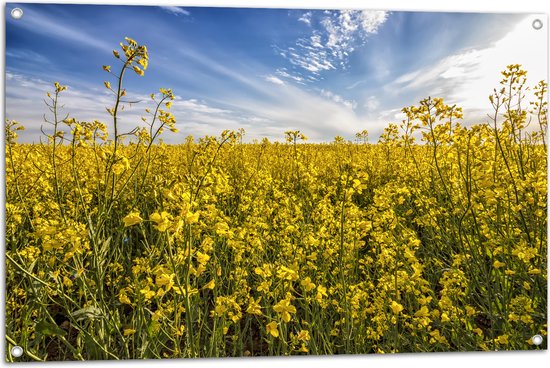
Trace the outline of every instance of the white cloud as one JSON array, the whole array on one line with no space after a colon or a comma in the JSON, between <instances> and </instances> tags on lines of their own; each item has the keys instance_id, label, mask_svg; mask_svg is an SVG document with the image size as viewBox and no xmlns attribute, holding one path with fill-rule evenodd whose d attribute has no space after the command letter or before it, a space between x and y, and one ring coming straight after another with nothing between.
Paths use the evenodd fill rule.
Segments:
<instances>
[{"instance_id":1,"label":"white cloud","mask_svg":"<svg viewBox=\"0 0 550 368\"><path fill-rule=\"evenodd\" d=\"M304 78L300 75L299 74L297 75L288 73L286 68L281 68L276 70L276 74L284 78L292 80L299 84L305 84L304 82Z\"/></svg>"},{"instance_id":2,"label":"white cloud","mask_svg":"<svg viewBox=\"0 0 550 368\"><path fill-rule=\"evenodd\" d=\"M346 100L342 97L330 91L323 89L321 89L321 95L330 99L335 102L344 106L349 109L354 109L357 105L358 104L354 101L350 101Z\"/></svg>"},{"instance_id":3,"label":"white cloud","mask_svg":"<svg viewBox=\"0 0 550 368\"><path fill-rule=\"evenodd\" d=\"M413 81L420 75L423 70L415 70L417 71L410 72L403 75L397 78L393 83L398 84L405 84Z\"/></svg>"},{"instance_id":4,"label":"white cloud","mask_svg":"<svg viewBox=\"0 0 550 368\"><path fill-rule=\"evenodd\" d=\"M364 121L354 113L349 102L336 95L326 92L331 98L320 96L316 93L303 91L299 88L286 84L274 90L272 82L262 79L246 80L247 84L257 83L255 89L263 90L268 98L257 99L255 95L251 100L240 94L224 97L222 102L215 104L196 98L183 98L177 95L171 110L177 120L176 127L181 131L176 134L167 132L162 138L168 143L181 143L186 135L198 137L206 135L219 135L222 130L243 128L247 131L246 140L266 138L273 140L282 140L286 130L301 130L313 141L326 141L337 135L352 138L354 133L363 129ZM20 134L20 142L39 142L41 136L40 127L50 128L43 121L43 114L48 112L47 108L42 102L47 91L52 91L52 83L8 71L6 75L6 118L20 121L27 129ZM112 133L112 119L105 109L113 105L113 96L100 86L83 86L79 85L78 89L69 84L69 89L61 94L60 103L64 105L62 116L66 113L80 121L100 120L107 124ZM125 108L120 114L120 131L127 132L137 126L146 126L141 121L141 116L146 116L144 109L153 107L147 95L129 95L128 99L141 101ZM239 79L236 71L234 77Z\"/></svg>"},{"instance_id":5,"label":"white cloud","mask_svg":"<svg viewBox=\"0 0 550 368\"><path fill-rule=\"evenodd\" d=\"M178 56L186 57L218 74L222 75L230 79L256 91L259 95L271 95L270 90L266 91L265 86L259 85L257 80L248 76L252 73L240 73L233 68L228 66L226 62L221 62L214 58L208 56L203 53L192 48L183 48L178 50ZM167 67L179 68L179 64L176 62L172 64L167 62Z\"/></svg>"},{"instance_id":6,"label":"white cloud","mask_svg":"<svg viewBox=\"0 0 550 368\"><path fill-rule=\"evenodd\" d=\"M388 13L384 11L374 11L342 10L340 11L325 11L319 22L321 28L313 30L309 36L298 39L295 45L286 49L279 49L279 53L294 65L316 75L321 72L347 66L347 59L354 50L365 43L369 35L377 33L378 29L387 19ZM312 12L308 12L307 23L311 25ZM301 17L299 21L305 21Z\"/></svg>"},{"instance_id":7,"label":"white cloud","mask_svg":"<svg viewBox=\"0 0 550 368\"><path fill-rule=\"evenodd\" d=\"M456 69L453 70L454 75L447 73L447 79L458 84L461 80L465 80L450 96L453 100L466 108L485 108L489 107L488 96L494 88L498 87L502 77L501 72L510 64L521 64L523 69L528 71L527 77L529 85L534 85L541 80L549 81L547 72L548 64L548 33L544 30L537 31L532 28L532 23L534 16L530 16L519 22L515 28L492 47L480 51L468 58L457 57Z\"/></svg>"},{"instance_id":8,"label":"white cloud","mask_svg":"<svg viewBox=\"0 0 550 368\"><path fill-rule=\"evenodd\" d=\"M177 6L161 6L162 9L174 15L178 16L182 15L189 16L190 14L190 12L189 11Z\"/></svg>"},{"instance_id":9,"label":"white cloud","mask_svg":"<svg viewBox=\"0 0 550 368\"><path fill-rule=\"evenodd\" d=\"M336 68L331 61L332 57L323 45L319 44L320 36L315 30L314 34L308 38L302 38L298 40L295 47L290 47L286 50L280 50L280 54L287 59L294 65L316 75L323 71L334 69Z\"/></svg>"},{"instance_id":10,"label":"white cloud","mask_svg":"<svg viewBox=\"0 0 550 368\"><path fill-rule=\"evenodd\" d=\"M241 127L246 128L246 140L259 139L266 137L272 140L284 140L284 132L288 130L300 130L314 142L329 141L336 135L341 135L352 140L355 133L364 129L369 129L365 120L354 111L356 103L345 99L329 91L322 95L319 90L307 91L293 84L275 85L264 78L251 79L246 72L242 75L233 70L232 78L237 81L243 82L246 86L253 87L253 91L263 91L262 98L255 93L251 94L243 93L226 95L218 102L231 113L211 115L201 114L195 114L191 111L185 112L174 103L173 109L179 124L182 124L181 131L186 131L186 126L194 136L202 134L217 134L224 129L237 129Z\"/></svg>"},{"instance_id":11,"label":"white cloud","mask_svg":"<svg viewBox=\"0 0 550 368\"><path fill-rule=\"evenodd\" d=\"M383 120L387 122L387 123L392 122L398 121L400 122L402 120L406 117L404 113L402 112L402 108L395 108L391 109L380 111L378 116L379 120Z\"/></svg>"},{"instance_id":12,"label":"white cloud","mask_svg":"<svg viewBox=\"0 0 550 368\"><path fill-rule=\"evenodd\" d=\"M347 90L356 88L356 87L365 83L367 82L364 80L359 80L354 82L350 85L346 87Z\"/></svg>"},{"instance_id":13,"label":"white cloud","mask_svg":"<svg viewBox=\"0 0 550 368\"><path fill-rule=\"evenodd\" d=\"M173 112L174 111L183 111L181 110L196 112L196 113L213 114L229 114L232 112L224 109L214 108L209 106L203 101L199 101L196 99L189 99L187 100L183 100L177 101L173 104L174 108Z\"/></svg>"},{"instance_id":14,"label":"white cloud","mask_svg":"<svg viewBox=\"0 0 550 368\"><path fill-rule=\"evenodd\" d=\"M432 96L443 97L447 102L456 104L463 107L466 118L468 111L478 113L468 116L480 120L485 119L485 113L492 108L487 98L495 88L499 88L502 77L500 73L510 64L521 64L523 69L528 71L527 77L529 85L534 85L540 80L548 80L547 70L548 60L547 46L548 48L547 32L543 30L539 31L532 29L532 23L535 15L523 18L509 33L489 47L481 49L470 49L447 57L432 65L413 71L401 76L385 88L386 92L395 94L410 93L422 94L421 98Z\"/></svg>"},{"instance_id":15,"label":"white cloud","mask_svg":"<svg viewBox=\"0 0 550 368\"><path fill-rule=\"evenodd\" d=\"M377 110L380 104L380 102L376 96L370 96L365 103L365 108L371 112Z\"/></svg>"},{"instance_id":16,"label":"white cloud","mask_svg":"<svg viewBox=\"0 0 550 368\"><path fill-rule=\"evenodd\" d=\"M51 61L43 55L35 52L31 50L21 49L16 49L14 50L6 51L6 58L11 58L16 59L23 62L28 61L32 61L42 65L46 64L51 65Z\"/></svg>"},{"instance_id":17,"label":"white cloud","mask_svg":"<svg viewBox=\"0 0 550 368\"><path fill-rule=\"evenodd\" d=\"M47 92L53 92L54 87L52 83L39 79L8 71L6 75L6 118L16 120L23 124L26 129L20 136L20 140L24 142L38 142L40 138L40 128L42 124L45 130L49 131L49 125L44 122L44 116L51 120L51 114L44 102ZM68 115L80 121L87 121L98 120L109 123L112 119L104 108L113 104L113 99L107 94L105 89L95 91L91 89L86 92L76 90L72 85L68 85L68 89L60 94L59 101L61 107L59 111L62 118ZM128 122L141 119L134 106L121 111L121 127L124 129L129 127Z\"/></svg>"},{"instance_id":18,"label":"white cloud","mask_svg":"<svg viewBox=\"0 0 550 368\"><path fill-rule=\"evenodd\" d=\"M307 12L305 13L297 20L303 22L308 25L311 25L311 18L312 14L311 12Z\"/></svg>"},{"instance_id":19,"label":"white cloud","mask_svg":"<svg viewBox=\"0 0 550 368\"><path fill-rule=\"evenodd\" d=\"M316 96L290 85L285 87L286 92L280 101L273 103L266 103L258 102L255 106L254 111L258 111L264 117L273 122L263 127L270 129L269 139L281 140L284 136L284 132L288 130L301 130L312 142L329 141L337 135L352 139L355 133L365 128L365 121L355 113L353 109L343 104L321 96Z\"/></svg>"},{"instance_id":20,"label":"white cloud","mask_svg":"<svg viewBox=\"0 0 550 368\"><path fill-rule=\"evenodd\" d=\"M428 86L432 87L437 86L442 87L448 83L454 83L477 77L477 68L485 55L488 49L482 50L468 50L461 53L449 56L441 60L435 64L406 74L396 79L393 84L400 85L400 91L412 89L417 89L424 88ZM498 74L498 70L493 73ZM494 63L491 67L495 68Z\"/></svg>"},{"instance_id":21,"label":"white cloud","mask_svg":"<svg viewBox=\"0 0 550 368\"><path fill-rule=\"evenodd\" d=\"M388 13L384 11L369 11L365 10L361 12L360 17L361 21L361 25L364 31L368 34L372 33L376 33L381 24L385 22L388 16Z\"/></svg>"},{"instance_id":22,"label":"white cloud","mask_svg":"<svg viewBox=\"0 0 550 368\"><path fill-rule=\"evenodd\" d=\"M20 134L20 141L25 142L38 142L41 137L40 127L43 126L46 131L50 130L50 126L44 122L43 117L46 113L46 118L51 119L47 106L42 102L46 97L46 92L53 92L53 83L11 72L6 72L6 118L16 120L22 123L27 129ZM223 130L250 124L256 116L250 114L242 116L237 112L208 105L205 101L194 99L185 99L177 95L171 110L177 121L176 125L180 130L179 134L168 133L162 138L169 143L182 142L182 137L188 134L196 135L218 134ZM70 85L67 90L60 94L60 103L64 107L59 111L62 118L67 114L79 121L87 121L98 120L107 124L111 134L112 118L104 108L113 106L114 101L113 97L105 88L85 87L78 89ZM141 120L142 115L148 117L144 110L153 106L148 95L133 95L129 94L128 99L140 102L131 105L125 104L124 109L119 112L119 129L123 132L129 131L136 127L146 126ZM199 126L201 129L192 130L192 126Z\"/></svg>"},{"instance_id":23,"label":"white cloud","mask_svg":"<svg viewBox=\"0 0 550 368\"><path fill-rule=\"evenodd\" d=\"M270 75L265 77L265 80L271 83L278 85L284 85L285 83L280 79L279 78L272 75Z\"/></svg>"}]
</instances>

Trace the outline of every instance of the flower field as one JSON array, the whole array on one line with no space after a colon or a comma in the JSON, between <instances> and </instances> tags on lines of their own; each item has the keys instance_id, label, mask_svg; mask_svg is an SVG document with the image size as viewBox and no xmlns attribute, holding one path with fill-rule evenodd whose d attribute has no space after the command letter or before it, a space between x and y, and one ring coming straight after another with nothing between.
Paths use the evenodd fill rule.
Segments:
<instances>
[{"instance_id":1,"label":"flower field","mask_svg":"<svg viewBox=\"0 0 550 368\"><path fill-rule=\"evenodd\" d=\"M56 83L47 100L52 124L43 144L18 144L19 122L6 122L6 346L22 345L26 353L22 360L80 360L325 354L354 354L407 352L546 349L546 341L538 348L530 340L534 334L547 335L547 208L546 83L533 86L533 101L524 100L528 77L518 64L507 67L501 84L488 99L488 123L472 125L462 121L462 109L431 97L403 110L406 117L400 124L389 124L377 143L367 143L367 132L358 133L354 143L337 136L331 143L309 143L300 131L287 131L284 142L258 141L245 143L243 130L226 131L217 137L190 138L178 145L166 145L158 139L177 127L170 109L174 95L167 88L152 96L153 107L144 112L144 127L128 132L118 132L118 112L125 92L122 83L126 73L144 74L148 64L147 49L128 38L120 53L115 51L117 66L103 68L115 78L104 85L113 92L112 122L84 122L58 114L65 86Z\"/></svg>"}]
</instances>

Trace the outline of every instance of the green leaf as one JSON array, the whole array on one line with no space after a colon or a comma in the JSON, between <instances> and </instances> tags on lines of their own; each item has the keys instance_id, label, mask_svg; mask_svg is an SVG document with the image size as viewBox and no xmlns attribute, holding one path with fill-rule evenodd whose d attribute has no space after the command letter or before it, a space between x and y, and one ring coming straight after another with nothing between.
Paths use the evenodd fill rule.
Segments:
<instances>
[{"instance_id":1,"label":"green leaf","mask_svg":"<svg viewBox=\"0 0 550 368\"><path fill-rule=\"evenodd\" d=\"M68 333L67 332L56 325L51 323L44 320L42 320L37 323L35 328L37 333L46 336L64 336Z\"/></svg>"}]
</instances>

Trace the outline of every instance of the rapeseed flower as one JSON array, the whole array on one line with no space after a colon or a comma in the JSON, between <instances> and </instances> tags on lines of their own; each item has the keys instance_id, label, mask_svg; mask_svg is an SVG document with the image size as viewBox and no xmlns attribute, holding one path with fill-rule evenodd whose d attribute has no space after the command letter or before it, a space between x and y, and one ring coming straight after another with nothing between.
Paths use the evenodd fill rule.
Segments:
<instances>
[{"instance_id":1,"label":"rapeseed flower","mask_svg":"<svg viewBox=\"0 0 550 368\"><path fill-rule=\"evenodd\" d=\"M266 325L266 327L267 333L274 337L279 337L279 335L278 324L274 321L273 321Z\"/></svg>"},{"instance_id":2,"label":"rapeseed flower","mask_svg":"<svg viewBox=\"0 0 550 368\"><path fill-rule=\"evenodd\" d=\"M292 314L296 313L296 308L292 305L290 304L290 300L288 299L284 299L280 301L279 301L273 308L276 312L281 314L282 316L282 320L287 323L290 322L291 318L291 312Z\"/></svg>"},{"instance_id":3,"label":"rapeseed flower","mask_svg":"<svg viewBox=\"0 0 550 368\"><path fill-rule=\"evenodd\" d=\"M135 225L141 223L143 220L140 215L140 211L133 211L135 212L130 212L128 215L123 218L124 226L125 227L127 227Z\"/></svg>"},{"instance_id":4,"label":"rapeseed flower","mask_svg":"<svg viewBox=\"0 0 550 368\"><path fill-rule=\"evenodd\" d=\"M168 212L164 211L160 213L156 212L152 214L151 215L149 219L153 222L155 223L154 228L162 232L166 231L171 225L171 217Z\"/></svg>"}]
</instances>

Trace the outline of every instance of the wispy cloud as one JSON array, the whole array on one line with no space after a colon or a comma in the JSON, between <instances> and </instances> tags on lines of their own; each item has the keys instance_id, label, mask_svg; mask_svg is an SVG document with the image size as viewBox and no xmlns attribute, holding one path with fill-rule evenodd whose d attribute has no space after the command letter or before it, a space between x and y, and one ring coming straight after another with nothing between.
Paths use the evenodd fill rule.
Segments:
<instances>
[{"instance_id":1,"label":"wispy cloud","mask_svg":"<svg viewBox=\"0 0 550 368\"><path fill-rule=\"evenodd\" d=\"M48 109L44 103L46 99L46 93L53 91L53 84L38 78L29 77L9 70L6 73L6 118L12 120L17 120L25 126L26 130L20 136L22 141L27 142L38 142L40 135L40 128L42 124L47 131L49 127L44 121L44 117L51 119ZM70 85L68 90L62 93L60 100L60 115L65 116L66 113L72 116L78 113L77 120L92 120L97 119L105 122L109 114L104 110L111 102L105 94L98 93L97 97L92 98L91 94L84 94L75 90Z\"/></svg>"},{"instance_id":2,"label":"wispy cloud","mask_svg":"<svg viewBox=\"0 0 550 368\"><path fill-rule=\"evenodd\" d=\"M177 121L176 125L180 131L176 134L168 133L163 139L168 143L179 143L188 135L198 136L215 135L226 129L245 128L248 140L266 137L272 140L282 140L286 130L301 130L314 142L325 141L331 137L338 135L351 139L356 132L369 127L363 118L354 111L355 102L347 100L335 93L327 90L304 90L294 85L286 83L275 75L253 77L245 70L233 70L207 58L201 58L210 69L228 77L244 86L251 87L250 94L241 89L241 94L226 95L218 101L212 98L204 99L177 96L171 109ZM43 114L47 112L46 106L36 101L42 101L47 91L51 91L52 86L49 82L15 73L9 72L6 79L7 94L6 99L6 118L20 120L27 128L20 137L25 142L38 142ZM113 103L112 97L104 89L86 85L78 90L71 85L62 96L63 112L85 121L96 119L105 122L110 126L111 118L104 109ZM126 108L120 115L121 131L128 131L137 126L145 126L141 121L145 107L151 107L146 95L130 96L130 98L143 101ZM264 91L261 96L257 91Z\"/></svg>"},{"instance_id":3,"label":"wispy cloud","mask_svg":"<svg viewBox=\"0 0 550 368\"><path fill-rule=\"evenodd\" d=\"M318 76L321 72L340 68L346 68L348 59L351 53L366 42L369 36L376 33L381 25L387 20L389 14L385 11L353 10L343 10L341 11L324 11L319 19L314 22L312 11L304 13L298 20L312 26L312 31L310 35L298 39L294 45L286 48L277 48L278 53L295 66Z\"/></svg>"},{"instance_id":4,"label":"wispy cloud","mask_svg":"<svg viewBox=\"0 0 550 368\"><path fill-rule=\"evenodd\" d=\"M161 6L160 8L167 12L172 14L176 16L180 16L182 15L187 16L191 15L189 11L177 6Z\"/></svg>"},{"instance_id":5,"label":"wispy cloud","mask_svg":"<svg viewBox=\"0 0 550 368\"><path fill-rule=\"evenodd\" d=\"M41 133L40 129L42 125L46 132L51 128L44 121L44 117L51 119L46 105L37 101L44 101L46 92L52 91L53 85L43 80L8 71L6 75L6 86L8 92L6 96L6 118L16 120L22 123L27 129L20 134L21 142L38 142ZM169 134L164 138L167 143L181 142L186 134L198 135L217 134L225 129L231 129L239 124L239 114L233 111L210 106L204 101L193 99L183 99L177 96L173 104L172 110L177 120L176 126L181 129L179 134ZM63 107L59 110L62 116L68 115L80 121L100 120L111 126L112 117L108 114L105 108L113 105L113 96L105 90L89 86L78 90L69 85L67 90L60 95L60 102ZM145 115L144 108L152 107L148 95L133 95L129 98L141 102L125 106L124 110L119 112L119 130L124 131L129 131L136 127L146 126L140 118ZM244 117L243 122L251 121L254 115ZM200 130L193 130L193 126L200 126Z\"/></svg>"},{"instance_id":6,"label":"wispy cloud","mask_svg":"<svg viewBox=\"0 0 550 368\"><path fill-rule=\"evenodd\" d=\"M306 12L302 14L302 16L297 20L304 23L308 25L311 25L311 19L312 13L310 12Z\"/></svg>"},{"instance_id":7,"label":"wispy cloud","mask_svg":"<svg viewBox=\"0 0 550 368\"><path fill-rule=\"evenodd\" d=\"M299 84L305 85L305 79L302 75L298 73L292 74L288 73L287 69L285 68L280 68L276 70L276 74L282 78L291 80Z\"/></svg>"},{"instance_id":8,"label":"wispy cloud","mask_svg":"<svg viewBox=\"0 0 550 368\"><path fill-rule=\"evenodd\" d=\"M175 109L178 111L186 110L185 111L198 113L205 114L230 114L231 112L230 110L215 108L207 105L205 101L201 101L194 99L183 100L180 98L178 98L175 103Z\"/></svg>"},{"instance_id":9,"label":"wispy cloud","mask_svg":"<svg viewBox=\"0 0 550 368\"><path fill-rule=\"evenodd\" d=\"M302 38L297 41L295 47L290 47L285 50L279 50L280 55L288 59L290 63L297 67L301 68L316 75L320 72L335 69L334 59L327 47L321 44L321 36L318 31L314 31L314 34L308 38Z\"/></svg>"},{"instance_id":10,"label":"wispy cloud","mask_svg":"<svg viewBox=\"0 0 550 368\"><path fill-rule=\"evenodd\" d=\"M239 72L236 68L231 67L225 62L220 61L215 57L209 56L202 52L192 47L188 47L183 49L178 50L178 55L190 60L204 68L208 68L209 72L219 74L225 78L229 78L232 82L236 82L253 90L261 96L271 96L274 94L265 88L265 86L258 83L257 79L250 76L250 73ZM178 63L174 64L174 68L179 67ZM247 70L248 72L252 72L254 70Z\"/></svg>"},{"instance_id":11,"label":"wispy cloud","mask_svg":"<svg viewBox=\"0 0 550 368\"><path fill-rule=\"evenodd\" d=\"M389 94L414 94L421 98L432 96L444 97L449 103L455 103L467 110L479 112L478 120L486 115L480 111L485 111L489 108L488 97L494 87L498 87L502 77L499 72L505 69L507 65L519 63L528 71L528 81L532 86L542 79L547 80L546 62L540 63L541 56L547 59L547 42L545 32L535 32L531 25L535 15L522 20L502 38L489 47L477 49L467 49L455 54L446 57L433 64L412 71L397 78L383 89Z\"/></svg>"},{"instance_id":12,"label":"wispy cloud","mask_svg":"<svg viewBox=\"0 0 550 368\"><path fill-rule=\"evenodd\" d=\"M15 50L6 51L6 58L10 58L17 59L18 63L30 61L41 64L51 64L51 62L48 58L41 54L35 52L31 50L21 49L13 49Z\"/></svg>"},{"instance_id":13,"label":"wispy cloud","mask_svg":"<svg viewBox=\"0 0 550 368\"><path fill-rule=\"evenodd\" d=\"M263 129L270 127L268 138L280 140L284 137L284 132L288 130L300 130L314 142L325 141L338 135L351 139L355 133L364 129L368 129L367 122L354 109L355 104L328 90L305 90L292 84L277 86L277 98L268 101L264 100L236 100L234 103L272 122L269 126L262 124ZM254 133L258 133L262 130L256 127Z\"/></svg>"},{"instance_id":14,"label":"wispy cloud","mask_svg":"<svg viewBox=\"0 0 550 368\"><path fill-rule=\"evenodd\" d=\"M321 95L339 104L341 104L347 108L352 109L356 108L358 104L354 101L345 100L344 98L330 91L323 89L321 89Z\"/></svg>"},{"instance_id":15,"label":"wispy cloud","mask_svg":"<svg viewBox=\"0 0 550 368\"><path fill-rule=\"evenodd\" d=\"M370 112L376 111L380 105L380 103L379 99L375 96L369 96L366 101L364 107Z\"/></svg>"},{"instance_id":16,"label":"wispy cloud","mask_svg":"<svg viewBox=\"0 0 550 368\"><path fill-rule=\"evenodd\" d=\"M284 85L285 83L279 78L275 76L271 75L267 76L265 78L266 82L267 81L277 85Z\"/></svg>"}]
</instances>

